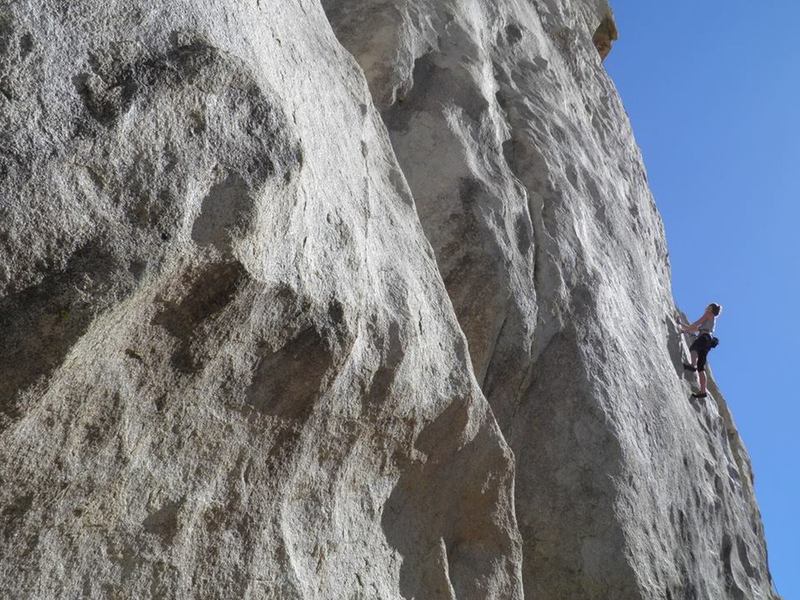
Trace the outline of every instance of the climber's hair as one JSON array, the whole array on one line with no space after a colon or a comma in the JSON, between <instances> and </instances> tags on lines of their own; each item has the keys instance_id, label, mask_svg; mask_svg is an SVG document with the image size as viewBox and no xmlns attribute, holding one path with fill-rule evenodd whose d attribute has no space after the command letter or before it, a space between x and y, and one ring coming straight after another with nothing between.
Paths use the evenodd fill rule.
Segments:
<instances>
[{"instance_id":1,"label":"climber's hair","mask_svg":"<svg viewBox=\"0 0 800 600\"><path fill-rule=\"evenodd\" d=\"M712 312L715 316L719 316L722 310L722 306L720 304L716 303L711 303L709 306Z\"/></svg>"}]
</instances>

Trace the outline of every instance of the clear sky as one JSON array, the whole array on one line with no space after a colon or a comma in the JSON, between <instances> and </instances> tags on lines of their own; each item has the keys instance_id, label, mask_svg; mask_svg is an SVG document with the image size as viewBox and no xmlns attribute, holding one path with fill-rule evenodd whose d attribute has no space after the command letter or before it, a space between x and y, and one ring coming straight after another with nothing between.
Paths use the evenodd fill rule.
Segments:
<instances>
[{"instance_id":1,"label":"clear sky","mask_svg":"<svg viewBox=\"0 0 800 600\"><path fill-rule=\"evenodd\" d=\"M754 465L757 495L766 529L771 570L778 590L786 600L800 600L800 409L798 405L800 326L800 77L800 0L706 2L695 0L612 0L621 36L605 64L621 94L643 153L654 195L664 219L670 251L675 295L680 307L695 320L710 301L719 301L725 309L716 329L722 342L710 355L710 364L731 408Z\"/></svg>"}]
</instances>

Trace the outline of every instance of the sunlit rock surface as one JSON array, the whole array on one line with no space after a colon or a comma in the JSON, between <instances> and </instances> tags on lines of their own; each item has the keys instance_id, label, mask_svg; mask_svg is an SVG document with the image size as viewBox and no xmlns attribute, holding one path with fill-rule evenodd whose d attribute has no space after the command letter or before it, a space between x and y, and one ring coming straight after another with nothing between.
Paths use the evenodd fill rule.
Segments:
<instances>
[{"instance_id":1,"label":"sunlit rock surface","mask_svg":"<svg viewBox=\"0 0 800 600\"><path fill-rule=\"evenodd\" d=\"M692 404L681 364L686 344L676 332L664 233L623 108L601 62L617 32L605 0L271 0L142 2L41 0L3 4L0 14L0 598L593 599L774 599L749 461L724 401L712 381L712 399Z\"/></svg>"},{"instance_id":2,"label":"sunlit rock surface","mask_svg":"<svg viewBox=\"0 0 800 600\"><path fill-rule=\"evenodd\" d=\"M538 599L719 598L773 598L760 517L754 500L749 462L722 397L692 405L683 375L664 233L623 107L601 64L617 32L605 2L540 0L532 1L322 0L336 32L364 69L388 130L469 345L475 373L516 456L516 511L524 546L525 597Z\"/></svg>"},{"instance_id":3,"label":"sunlit rock surface","mask_svg":"<svg viewBox=\"0 0 800 600\"><path fill-rule=\"evenodd\" d=\"M467 348L365 80L351 56L338 44L319 3L306 1L214 2L107 1L7 3L0 10L0 400L0 512L2 519L0 598L87 598L521 598L521 552L513 508L513 461L472 373Z\"/></svg>"}]
</instances>

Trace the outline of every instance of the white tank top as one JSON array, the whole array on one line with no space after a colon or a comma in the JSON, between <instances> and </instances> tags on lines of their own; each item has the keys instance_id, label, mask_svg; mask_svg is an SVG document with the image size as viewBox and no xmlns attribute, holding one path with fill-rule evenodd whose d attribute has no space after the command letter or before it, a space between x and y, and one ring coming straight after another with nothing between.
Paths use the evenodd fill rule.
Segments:
<instances>
[{"instance_id":1,"label":"white tank top","mask_svg":"<svg viewBox=\"0 0 800 600\"><path fill-rule=\"evenodd\" d=\"M699 330L700 333L706 333L713 334L715 327L716 316L711 315L704 320L700 325Z\"/></svg>"}]
</instances>

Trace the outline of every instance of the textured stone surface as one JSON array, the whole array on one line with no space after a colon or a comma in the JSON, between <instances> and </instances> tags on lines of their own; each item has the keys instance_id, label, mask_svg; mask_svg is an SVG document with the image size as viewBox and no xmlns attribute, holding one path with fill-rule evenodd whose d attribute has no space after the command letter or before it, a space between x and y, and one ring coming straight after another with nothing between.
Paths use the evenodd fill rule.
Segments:
<instances>
[{"instance_id":1,"label":"textured stone surface","mask_svg":"<svg viewBox=\"0 0 800 600\"><path fill-rule=\"evenodd\" d=\"M521 552L512 504L513 460L473 376L464 340L365 80L350 56L337 42L319 3L302 0L235 2L49 1L0 4L0 524L0 595L4 598L521 598Z\"/></svg>"},{"instance_id":2,"label":"textured stone surface","mask_svg":"<svg viewBox=\"0 0 800 600\"><path fill-rule=\"evenodd\" d=\"M660 599L773 599L749 460L716 383L707 402L692 404L680 364L687 347L676 330L663 230L623 108L601 65L604 36L613 37L605 0L272 0L143 2L43 0L0 4L0 566L0 596L14 598L153 598Z\"/></svg>"},{"instance_id":3,"label":"textured stone surface","mask_svg":"<svg viewBox=\"0 0 800 600\"><path fill-rule=\"evenodd\" d=\"M681 341L672 322L675 314L664 233L623 107L601 64L597 34L616 35L606 3L574 0L442 0L322 0L338 36L363 67L387 127L469 345L475 372L517 459L516 510L524 547L523 575L526 597L539 599L720 598L774 598L748 459L720 393L714 388L714 400L692 405L680 363Z\"/></svg>"}]
</instances>

